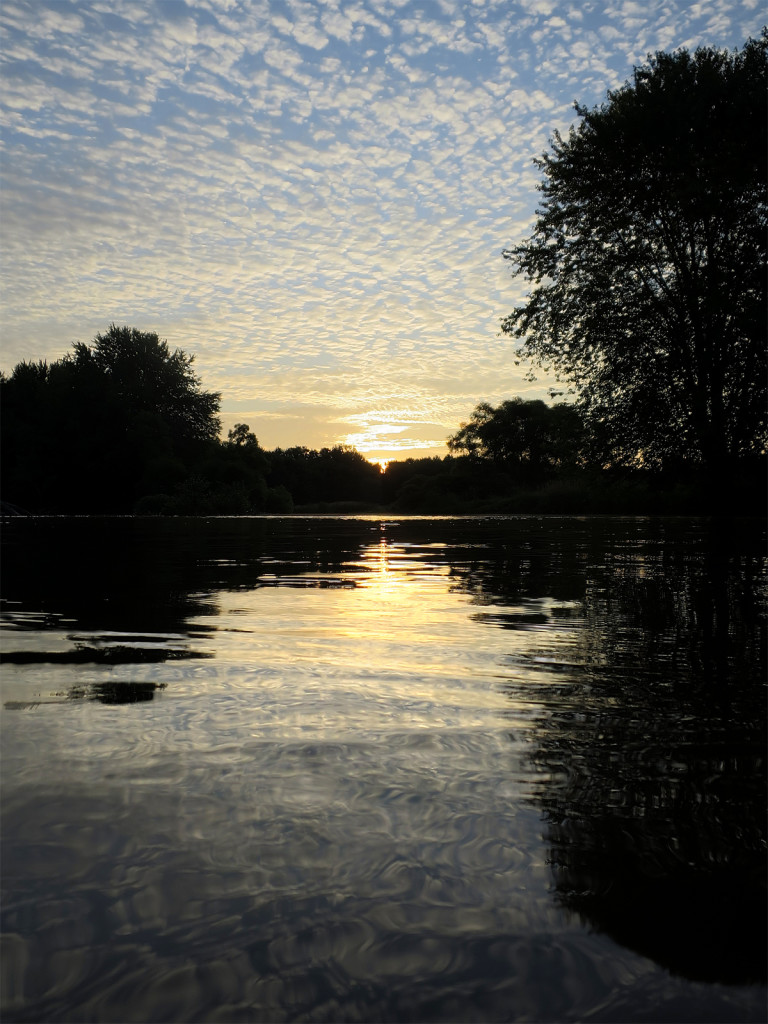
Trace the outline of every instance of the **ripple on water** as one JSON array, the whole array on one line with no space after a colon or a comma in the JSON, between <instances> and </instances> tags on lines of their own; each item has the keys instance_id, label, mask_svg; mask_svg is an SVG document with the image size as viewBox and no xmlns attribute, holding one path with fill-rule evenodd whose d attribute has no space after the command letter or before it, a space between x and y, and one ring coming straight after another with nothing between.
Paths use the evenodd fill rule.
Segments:
<instances>
[{"instance_id":1,"label":"ripple on water","mask_svg":"<svg viewBox=\"0 0 768 1024\"><path fill-rule=\"evenodd\" d=\"M670 975L653 939L669 922L677 879L705 892L721 861L747 894L764 818L760 622L751 603L759 574L755 553L732 560L694 524L553 519L395 523L303 520L84 525L82 534L55 545L68 572L11 555L6 646L17 653L3 665L3 1014L17 1021L138 1020L762 1020L764 990L701 984ZM113 559L77 560L78 547L92 551L94 533L138 532L140 543L116 545ZM712 899L696 917L704 934L728 918ZM617 925L610 900L619 891L627 912ZM654 924L642 938L634 914ZM746 532L726 543L750 546Z\"/></svg>"}]
</instances>

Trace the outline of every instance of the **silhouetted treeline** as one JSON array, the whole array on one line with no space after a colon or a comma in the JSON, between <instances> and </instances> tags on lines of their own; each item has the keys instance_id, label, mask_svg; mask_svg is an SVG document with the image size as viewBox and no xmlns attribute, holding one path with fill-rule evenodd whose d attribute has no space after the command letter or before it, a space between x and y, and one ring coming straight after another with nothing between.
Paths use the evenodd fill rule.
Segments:
<instances>
[{"instance_id":1,"label":"silhouetted treeline","mask_svg":"<svg viewBox=\"0 0 768 1024\"><path fill-rule=\"evenodd\" d=\"M606 461L604 437L595 428L588 428L577 407L563 402L548 406L544 401L515 398L494 407L485 402L478 405L467 422L446 442L452 454L444 458L414 459L390 463L382 483L382 502L405 513L441 513L670 514L703 514L726 511L735 515L765 514L766 458L744 459L733 464L730 489L725 494L712 486L705 465L694 460L671 456L651 469Z\"/></svg>"},{"instance_id":2,"label":"silhouetted treeline","mask_svg":"<svg viewBox=\"0 0 768 1024\"><path fill-rule=\"evenodd\" d=\"M432 514L543 512L560 513L692 513L713 511L713 499L707 478L694 463L671 459L653 471L607 465L594 454L601 448L573 405L511 399L497 407L482 402L447 443L451 455L391 462L384 474L353 447L339 446L314 450L302 446L264 451L248 424L239 423L220 440L219 394L205 391L192 368L193 358L180 350L173 351L155 334L113 325L90 345L79 343L58 362L20 362L9 376L0 375L3 504L37 514L239 515L268 513L385 511ZM732 513L760 514L763 509L764 462L743 463L726 498Z\"/></svg>"},{"instance_id":3,"label":"silhouetted treeline","mask_svg":"<svg viewBox=\"0 0 768 1024\"><path fill-rule=\"evenodd\" d=\"M0 412L2 416L2 496L5 507L42 514L132 514L227 515L292 512L296 504L342 502L371 507L380 502L380 471L357 451L341 446L315 451L302 447L264 452L247 424L236 424L225 441L220 440L220 394L205 391L192 368L194 357L170 347L155 334L113 324L90 345L76 343L71 352L55 362L21 362L8 376L0 374Z\"/></svg>"},{"instance_id":4,"label":"silhouetted treeline","mask_svg":"<svg viewBox=\"0 0 768 1024\"><path fill-rule=\"evenodd\" d=\"M522 481L513 473L482 459L447 456L443 458L412 459L390 463L382 480L383 505L389 510L412 514L515 514L530 513L553 514L711 514L725 511L733 515L765 515L764 468L751 468L740 477L738 486L726 495L712 492L706 477L693 466L677 466L663 473L617 467L604 468L584 466L554 472L545 478Z\"/></svg>"},{"instance_id":5,"label":"silhouetted treeline","mask_svg":"<svg viewBox=\"0 0 768 1024\"><path fill-rule=\"evenodd\" d=\"M316 451L305 447L279 448L266 453L268 462L267 478L271 487L283 489L291 495L295 506L338 504L375 508L381 501L381 470L353 448L340 445Z\"/></svg>"}]
</instances>

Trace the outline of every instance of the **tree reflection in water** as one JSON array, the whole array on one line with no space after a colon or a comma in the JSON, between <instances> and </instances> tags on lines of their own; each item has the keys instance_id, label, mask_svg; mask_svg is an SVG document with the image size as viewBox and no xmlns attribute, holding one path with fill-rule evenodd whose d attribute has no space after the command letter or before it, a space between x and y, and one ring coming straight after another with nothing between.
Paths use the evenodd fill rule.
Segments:
<instances>
[{"instance_id":1,"label":"tree reflection in water","mask_svg":"<svg viewBox=\"0 0 768 1024\"><path fill-rule=\"evenodd\" d=\"M731 555L726 527L715 525L705 543L659 543L639 532L637 545L622 552L606 545L600 558L555 545L536 551L499 551L494 563L456 568L457 588L472 592L478 605L520 606L522 614L480 613L485 620L508 629L538 629L539 645L510 655L507 691L514 702L535 701L547 711L536 718L535 800L543 809L557 900L586 924L690 980L739 984L766 981L765 809L766 805L765 622L759 605L762 555ZM545 610L554 577L559 581L559 606Z\"/></svg>"},{"instance_id":2,"label":"tree reflection in water","mask_svg":"<svg viewBox=\"0 0 768 1024\"><path fill-rule=\"evenodd\" d=\"M3 994L16 1019L236 1019L762 1020L763 992L684 983L626 950L633 949L693 981L764 981L765 625L758 600L764 572L764 524L739 523L737 539L700 521L512 517L392 522L294 517L280 520L15 520L3 532L6 664L12 678L4 708L66 705L4 718L4 910L13 985ZM540 842L542 814L552 882Z\"/></svg>"}]
</instances>

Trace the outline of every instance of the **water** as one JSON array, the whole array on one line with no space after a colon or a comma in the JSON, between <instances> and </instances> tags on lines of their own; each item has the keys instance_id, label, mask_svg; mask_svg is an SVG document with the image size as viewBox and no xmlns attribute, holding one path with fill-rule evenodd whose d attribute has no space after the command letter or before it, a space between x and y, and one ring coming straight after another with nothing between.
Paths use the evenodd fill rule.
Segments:
<instances>
[{"instance_id":1,"label":"water","mask_svg":"<svg viewBox=\"0 0 768 1024\"><path fill-rule=\"evenodd\" d=\"M264 518L204 520L8 519L3 531L2 806L3 1021L760 1021L765 1019L765 534L761 522L540 517L424 519Z\"/></svg>"}]
</instances>

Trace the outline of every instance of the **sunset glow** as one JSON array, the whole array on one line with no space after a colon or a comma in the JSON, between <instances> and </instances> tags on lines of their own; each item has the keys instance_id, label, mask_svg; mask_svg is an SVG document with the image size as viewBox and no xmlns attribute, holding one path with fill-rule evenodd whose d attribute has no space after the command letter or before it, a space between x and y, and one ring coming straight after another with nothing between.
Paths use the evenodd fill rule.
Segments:
<instances>
[{"instance_id":1,"label":"sunset glow","mask_svg":"<svg viewBox=\"0 0 768 1024\"><path fill-rule=\"evenodd\" d=\"M75 341L89 341L112 322L152 331L193 355L204 386L221 392L224 435L237 422L247 422L264 447L353 445L374 461L446 452L445 440L480 401L546 397L550 380L528 382L499 331L499 321L523 296L500 252L528 233L537 203L535 159L555 130L568 131L575 102L597 104L654 50L707 45L734 47L759 34L764 14L752 0L713 0L639 4L608 0L582 6L553 0L474 3L467 0L354 0L346 5L318 0L196 0L186 3L5 0L0 9L3 66L0 93L4 154L1 192L3 370L24 359L59 359Z\"/></svg>"}]
</instances>

